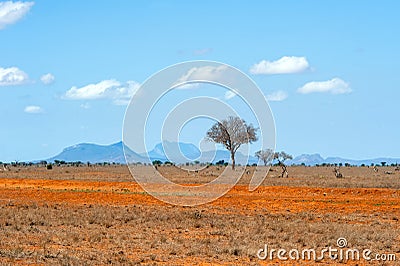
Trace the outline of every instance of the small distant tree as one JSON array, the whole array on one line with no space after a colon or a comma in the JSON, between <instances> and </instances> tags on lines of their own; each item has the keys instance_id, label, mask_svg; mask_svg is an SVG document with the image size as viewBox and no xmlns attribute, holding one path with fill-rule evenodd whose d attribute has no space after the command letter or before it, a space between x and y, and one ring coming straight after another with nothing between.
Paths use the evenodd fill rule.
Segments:
<instances>
[{"instance_id":1,"label":"small distant tree","mask_svg":"<svg viewBox=\"0 0 400 266\"><path fill-rule=\"evenodd\" d=\"M215 165L224 165L225 161L224 160L220 160L216 162Z\"/></svg>"},{"instance_id":2,"label":"small distant tree","mask_svg":"<svg viewBox=\"0 0 400 266\"><path fill-rule=\"evenodd\" d=\"M158 165L159 166L163 163L159 160L155 160L151 163L156 166Z\"/></svg>"},{"instance_id":3,"label":"small distant tree","mask_svg":"<svg viewBox=\"0 0 400 266\"><path fill-rule=\"evenodd\" d=\"M263 162L265 166L274 159L274 153L272 149L266 149L264 150L260 150L255 153L255 155L259 160L263 161Z\"/></svg>"},{"instance_id":4,"label":"small distant tree","mask_svg":"<svg viewBox=\"0 0 400 266\"><path fill-rule=\"evenodd\" d=\"M382 167L386 166L386 162L382 161L381 163Z\"/></svg>"},{"instance_id":5,"label":"small distant tree","mask_svg":"<svg viewBox=\"0 0 400 266\"><path fill-rule=\"evenodd\" d=\"M230 152L232 163L232 169L235 170L235 154L241 145L247 143L251 143L257 140L256 129L252 124L247 125L245 121L238 117L231 116L226 119L216 123L212 127L207 133L207 138L210 140L224 145L226 149Z\"/></svg>"},{"instance_id":6,"label":"small distant tree","mask_svg":"<svg viewBox=\"0 0 400 266\"><path fill-rule=\"evenodd\" d=\"M288 177L288 174L287 167L284 162L287 160L289 160L293 159L293 157L285 152L284 151L280 152L275 152L273 158L279 162L277 163L282 169L281 177L283 178L284 176Z\"/></svg>"}]
</instances>

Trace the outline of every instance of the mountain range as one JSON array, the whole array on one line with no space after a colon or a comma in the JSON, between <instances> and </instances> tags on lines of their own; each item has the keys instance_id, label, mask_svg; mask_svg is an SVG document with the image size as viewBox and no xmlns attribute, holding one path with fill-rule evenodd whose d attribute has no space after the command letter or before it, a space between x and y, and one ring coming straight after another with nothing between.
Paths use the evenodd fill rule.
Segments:
<instances>
[{"instance_id":1,"label":"mountain range","mask_svg":"<svg viewBox=\"0 0 400 266\"><path fill-rule=\"evenodd\" d=\"M167 161L171 161L175 163L184 163L194 161L217 163L215 162L222 160L228 162L231 154L226 150L206 151L202 153L195 145L187 143L180 143L165 141L158 144L151 150L147 153L137 153L132 150L121 142L109 145L100 145L88 143L82 143L65 148L61 153L45 160L49 162L54 162L55 160L62 161L72 162L76 161L96 163L111 162L125 164L124 147L127 155L128 162L133 163L135 162L148 163L155 160L159 160L163 162ZM237 164L245 164L247 157L238 151L235 156ZM257 163L258 159L253 156L249 156L248 164ZM169 153L166 155L165 149Z\"/></svg>"},{"instance_id":2,"label":"mountain range","mask_svg":"<svg viewBox=\"0 0 400 266\"><path fill-rule=\"evenodd\" d=\"M320 154L303 154L294 158L294 159L287 162L289 165L294 164L299 165L303 164L311 166L315 165L328 164L336 164L334 163L341 164L345 165L347 163L351 165L358 165L356 166L365 165L369 165L373 164L376 165L380 165L382 161L389 165L394 164L400 163L400 158L390 158L384 157L369 159L357 160L338 157L328 157L324 159Z\"/></svg>"},{"instance_id":3,"label":"mountain range","mask_svg":"<svg viewBox=\"0 0 400 266\"><path fill-rule=\"evenodd\" d=\"M163 141L165 142L157 144L148 154L139 154L125 146L126 155L129 162L141 162L143 163L156 160L164 161L172 161L176 163L181 163L190 162L196 160L202 162L210 162L214 163L221 160L228 162L230 158L230 153L226 150L206 151L202 153L195 145L189 143L173 142ZM124 145L122 141L111 145L100 145L87 143L83 143L65 148L60 154L45 160L51 162L55 160L72 162L73 161L89 162L94 163L111 162L125 164L126 162L123 150L124 150ZM311 166L315 165L340 163L344 164L348 163L352 165L364 165L379 164L384 161L389 165L393 163L400 163L400 159L392 158L379 158L360 160L356 160L337 157L322 158L320 154L303 154L285 162L289 165L293 164L298 165L303 164ZM238 151L236 154L236 162L239 164L246 164L246 156ZM253 156L249 156L248 164L258 163L258 159ZM169 151L167 157L165 150Z\"/></svg>"}]
</instances>

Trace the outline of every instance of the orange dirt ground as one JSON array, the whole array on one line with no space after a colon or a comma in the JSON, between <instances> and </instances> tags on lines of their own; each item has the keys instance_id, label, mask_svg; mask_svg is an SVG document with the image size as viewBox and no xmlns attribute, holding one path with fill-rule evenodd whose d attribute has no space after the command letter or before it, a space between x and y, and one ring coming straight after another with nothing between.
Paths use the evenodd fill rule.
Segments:
<instances>
[{"instance_id":1,"label":"orange dirt ground","mask_svg":"<svg viewBox=\"0 0 400 266\"><path fill-rule=\"evenodd\" d=\"M249 192L247 185L237 185L224 196L210 204L217 206L230 206L238 212L251 212L263 209L271 213L289 212L296 213L306 211L317 211L321 213L331 212L340 213L352 213L356 212L369 213L382 212L388 214L400 214L400 190L373 188L319 188L297 187L283 187L279 186L269 187L260 187L254 192ZM22 204L31 202L44 203L95 204L120 205L142 204L167 205L149 195L136 183L118 182L75 181L65 180L21 179L6 179L0 179L0 200L17 202Z\"/></svg>"},{"instance_id":2,"label":"orange dirt ground","mask_svg":"<svg viewBox=\"0 0 400 266\"><path fill-rule=\"evenodd\" d=\"M150 210L159 210L161 215L166 215L173 210L176 215L199 212L213 220L226 219L221 226L233 244L237 236L234 230L246 228L246 224L238 224L229 228L238 216L242 217L237 223L260 219L261 216L299 220L297 225L309 223L323 228L327 222L334 226L343 221L348 238L355 240L358 236L350 235L352 230L360 230L360 237L374 233L373 225L378 224L382 235L391 235L386 239L381 239L381 243L390 243L381 247L379 243L374 243L381 251L395 253L400 261L399 229L400 207L400 191L396 188L387 188L370 184L363 188L351 187L331 187L324 185L318 188L317 183L307 186L287 186L286 183L271 185L263 185L253 192L249 192L246 184L240 183L224 196L214 202L198 207L183 207L171 206L156 199L149 195L137 184L129 179L129 174L124 167L111 168L104 167L96 170L78 169L46 171L42 169L21 169L17 172L0 173L0 202L2 210L15 207L18 212L20 206L35 206L40 209L44 206L60 206L73 212L87 206L97 206L101 209L111 207L121 209L136 206ZM142 250L140 244L121 251L127 257L115 264L156 264L171 265L194 264L224 264L228 265L239 264L281 264L279 260L265 261L258 260L254 253L272 236L260 234L260 240L256 245L253 239L232 251L225 250L226 255L214 256L212 251L203 254L202 247L187 253L184 257L176 255L190 238L200 238L203 246L223 243L213 240L203 243L214 227L209 228L200 221L169 230L169 222L162 221L148 226L151 235L159 232L159 228L166 227L165 240L161 239L159 243L168 243L177 238L175 251L166 256L162 252L163 248L152 252ZM69 264L73 265L84 264L95 265L108 263L98 256L91 262L76 255L76 260L63 261L55 256L47 258L39 240L35 242L35 234L27 232L26 236L32 239L30 243L19 243L21 249L38 250L35 256L10 255L12 243L10 238L18 236L12 231L7 231L7 225L11 223L4 216L0 222L0 236L2 240L0 247L0 263L9 264ZM291 239L295 236L301 239L301 233L292 228L283 246L297 245ZM78 240L80 246L63 247L73 253L80 249L89 249L90 245L82 240ZM293 180L302 178L307 169L292 168ZM333 231L330 235L315 242L321 246L328 237L335 244L333 237L340 236L340 231ZM321 176L314 167L308 169L318 183ZM368 245L379 238L375 236L361 244ZM108 252L107 245L103 244L96 248L104 248L104 253ZM396 262L379 262L378 265L391 265ZM307 266L310 262L291 262L287 265L299 263ZM350 262L350 264L364 265L365 261ZM355 178L357 170L352 169L348 171ZM175 231L186 230L187 235L183 236ZM84 231L87 225L83 223L80 230ZM310 234L317 238L316 233L310 229ZM276 240L270 240L278 246L280 242ZM53 242L53 249L57 251L57 245ZM319 265L337 262L326 261ZM303 246L309 244L305 238ZM289 178L281 182L290 182ZM99 230L104 230L99 223ZM199 229L196 234L190 233ZM61 229L55 225L55 230ZM47 238L52 237L48 232ZM111 181L107 181L108 175ZM39 230L45 229L39 226Z\"/></svg>"}]
</instances>

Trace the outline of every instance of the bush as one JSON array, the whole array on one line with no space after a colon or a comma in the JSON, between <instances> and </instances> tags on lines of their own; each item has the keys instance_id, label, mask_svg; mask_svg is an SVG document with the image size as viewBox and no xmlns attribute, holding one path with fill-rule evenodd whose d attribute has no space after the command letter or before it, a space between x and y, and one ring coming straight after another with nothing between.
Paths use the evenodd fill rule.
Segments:
<instances>
[{"instance_id":1,"label":"bush","mask_svg":"<svg viewBox=\"0 0 400 266\"><path fill-rule=\"evenodd\" d=\"M48 170L52 170L53 169L52 164L47 164L46 169Z\"/></svg>"}]
</instances>

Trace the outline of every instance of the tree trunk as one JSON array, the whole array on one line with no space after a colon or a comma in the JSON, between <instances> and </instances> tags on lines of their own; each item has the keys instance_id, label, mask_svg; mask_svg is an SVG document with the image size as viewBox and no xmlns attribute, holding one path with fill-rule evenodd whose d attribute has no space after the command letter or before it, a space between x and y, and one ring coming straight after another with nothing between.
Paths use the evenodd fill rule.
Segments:
<instances>
[{"instance_id":1,"label":"tree trunk","mask_svg":"<svg viewBox=\"0 0 400 266\"><path fill-rule=\"evenodd\" d=\"M236 169L235 168L235 156L234 152L231 152L232 167L232 170Z\"/></svg>"},{"instance_id":2,"label":"tree trunk","mask_svg":"<svg viewBox=\"0 0 400 266\"><path fill-rule=\"evenodd\" d=\"M285 175L286 173L286 177L288 177L288 173L286 165L282 162L280 161L278 161L278 164L281 166L282 170L281 177L283 178Z\"/></svg>"}]
</instances>

